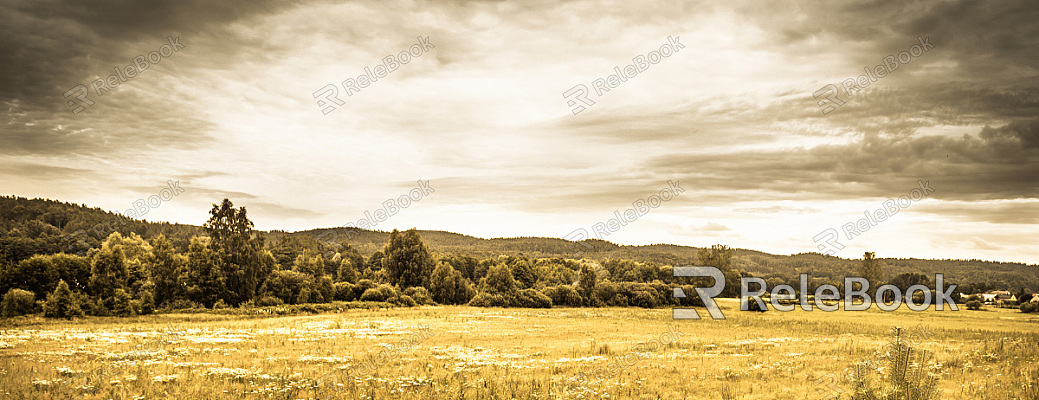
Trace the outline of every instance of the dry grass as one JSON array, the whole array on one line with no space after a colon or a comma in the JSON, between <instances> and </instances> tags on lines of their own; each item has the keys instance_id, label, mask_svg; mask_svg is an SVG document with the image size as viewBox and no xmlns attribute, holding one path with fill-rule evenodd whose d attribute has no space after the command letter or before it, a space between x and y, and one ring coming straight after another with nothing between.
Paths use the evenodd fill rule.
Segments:
<instances>
[{"instance_id":1,"label":"dry grass","mask_svg":"<svg viewBox=\"0 0 1039 400\"><path fill-rule=\"evenodd\" d=\"M823 399L836 388L848 399L851 385L842 379L829 386L816 384L829 373L839 377L845 368L877 354L893 326L927 326L932 335L919 344L932 351L940 369L943 399L1039 399L1039 318L1009 310L944 312L842 312L739 313L735 302L721 301L728 320L673 321L670 309L484 309L464 307L431 307L389 310L358 310L310 316L256 318L199 314L172 314L126 319L88 319L69 322L18 318L0 330L0 392L7 398L62 399L74 397L116 399L150 398L405 399L434 398L469 399ZM362 358L413 334L421 324L431 326L434 336L378 366L372 374L354 371L347 379L315 381L333 371L338 377L362 363ZM669 323L685 335L655 351L633 350L636 345L667 333ZM632 364L616 371L605 368L609 362L628 356Z\"/></svg>"}]
</instances>

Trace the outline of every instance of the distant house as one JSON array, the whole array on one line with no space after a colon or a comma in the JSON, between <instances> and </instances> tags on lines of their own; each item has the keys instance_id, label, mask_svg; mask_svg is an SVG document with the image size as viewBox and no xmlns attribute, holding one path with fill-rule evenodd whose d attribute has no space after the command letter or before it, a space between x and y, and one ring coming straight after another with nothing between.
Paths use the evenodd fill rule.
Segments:
<instances>
[{"instance_id":1,"label":"distant house","mask_svg":"<svg viewBox=\"0 0 1039 400\"><path fill-rule=\"evenodd\" d=\"M992 304L1003 305L1009 303L1016 303L1017 301L1016 295L1015 295L1009 291L991 291L982 294L985 304Z\"/></svg>"},{"instance_id":2,"label":"distant house","mask_svg":"<svg viewBox=\"0 0 1039 400\"><path fill-rule=\"evenodd\" d=\"M1031 302L1035 303L1039 303L1039 293L1035 293L1037 294L1033 294L1033 296L1030 301Z\"/></svg>"},{"instance_id":3,"label":"distant house","mask_svg":"<svg viewBox=\"0 0 1039 400\"><path fill-rule=\"evenodd\" d=\"M971 296L977 295L982 297L983 303L989 305L1003 305L1016 303L1018 299L1014 294L1009 291L994 291L996 290L984 293L969 295L961 294L961 299L965 300ZM1037 301L1038 303L1037 297L1033 297L1032 301Z\"/></svg>"}]
</instances>

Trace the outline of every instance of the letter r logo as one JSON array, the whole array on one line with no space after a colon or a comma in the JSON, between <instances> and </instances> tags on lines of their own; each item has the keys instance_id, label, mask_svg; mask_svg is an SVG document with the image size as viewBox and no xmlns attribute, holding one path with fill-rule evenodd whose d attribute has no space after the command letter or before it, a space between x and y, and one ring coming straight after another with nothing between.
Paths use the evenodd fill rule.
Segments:
<instances>
[{"instance_id":1,"label":"letter r logo","mask_svg":"<svg viewBox=\"0 0 1039 400\"><path fill-rule=\"evenodd\" d=\"M63 94L63 98L67 99L71 96L75 95L75 99L79 100L80 103L70 100L66 100L66 102L69 107L74 107L72 110L74 115L84 111L86 107L78 104L84 104L88 107L96 103L87 97L88 92L86 87L84 85L80 84L67 91Z\"/></svg>"},{"instance_id":2,"label":"letter r logo","mask_svg":"<svg viewBox=\"0 0 1039 400\"><path fill-rule=\"evenodd\" d=\"M714 279L714 285L709 288L696 288L695 291L704 304L712 318L716 320L720 319L725 320L724 316L714 299L716 296L720 295L724 288L725 284L725 277L723 273L720 269L714 267L700 266L693 267L675 267L673 270L673 277L710 277ZM673 319L701 319L700 315L692 308L673 308ZM673 288L673 298L686 298L683 288Z\"/></svg>"},{"instance_id":3,"label":"letter r logo","mask_svg":"<svg viewBox=\"0 0 1039 400\"><path fill-rule=\"evenodd\" d=\"M585 110L587 108L578 104L577 100L589 107L596 103L588 98L589 91L586 85L582 84L579 84L564 92L563 97L567 100L567 104L571 109L574 116Z\"/></svg>"},{"instance_id":4,"label":"letter r logo","mask_svg":"<svg viewBox=\"0 0 1039 400\"><path fill-rule=\"evenodd\" d=\"M843 105L845 102L838 97L839 93L838 87L832 84L828 84L813 93L813 97L817 99L825 94L825 100L818 100L817 103L822 109L822 113L825 115L835 110L835 106L826 104L828 101L839 106Z\"/></svg>"},{"instance_id":5,"label":"letter r logo","mask_svg":"<svg viewBox=\"0 0 1039 400\"><path fill-rule=\"evenodd\" d=\"M317 105L322 108L323 115L326 115L337 108L328 102L331 102L338 106L342 106L346 103L337 97L339 93L338 88L334 85L329 84L314 92L313 96L317 101Z\"/></svg>"}]
</instances>

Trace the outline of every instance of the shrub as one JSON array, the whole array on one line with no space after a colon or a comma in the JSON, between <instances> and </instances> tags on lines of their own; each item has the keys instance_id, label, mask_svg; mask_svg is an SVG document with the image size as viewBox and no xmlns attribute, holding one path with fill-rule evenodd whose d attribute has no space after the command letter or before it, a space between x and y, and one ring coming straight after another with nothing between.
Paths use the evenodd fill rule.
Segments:
<instances>
[{"instance_id":1,"label":"shrub","mask_svg":"<svg viewBox=\"0 0 1039 400\"><path fill-rule=\"evenodd\" d=\"M534 289L524 289L519 291L514 306L530 308L551 308L553 304L551 298L540 292Z\"/></svg>"},{"instance_id":2,"label":"shrub","mask_svg":"<svg viewBox=\"0 0 1039 400\"><path fill-rule=\"evenodd\" d=\"M383 292L376 288L370 288L365 291L360 297L360 301L365 301L382 302L387 300L388 296L384 295Z\"/></svg>"},{"instance_id":3,"label":"shrub","mask_svg":"<svg viewBox=\"0 0 1039 400\"><path fill-rule=\"evenodd\" d=\"M482 307L507 307L511 304L505 297L499 294L492 294L480 292L467 304L471 306Z\"/></svg>"},{"instance_id":4,"label":"shrub","mask_svg":"<svg viewBox=\"0 0 1039 400\"><path fill-rule=\"evenodd\" d=\"M580 295L576 289L570 286L556 286L543 289L543 293L551 299L552 304L556 305L572 307L580 307L584 304L584 300Z\"/></svg>"},{"instance_id":5,"label":"shrub","mask_svg":"<svg viewBox=\"0 0 1039 400\"><path fill-rule=\"evenodd\" d=\"M458 271L447 262L440 262L434 270L430 280L429 291L433 301L442 304L465 304L475 296L476 291L468 280Z\"/></svg>"},{"instance_id":6,"label":"shrub","mask_svg":"<svg viewBox=\"0 0 1039 400\"><path fill-rule=\"evenodd\" d=\"M644 308L656 308L658 305L657 299L654 293L647 290L641 290L636 292L634 297L631 301L631 305Z\"/></svg>"},{"instance_id":7,"label":"shrub","mask_svg":"<svg viewBox=\"0 0 1039 400\"><path fill-rule=\"evenodd\" d=\"M1020 305L1020 310L1025 313L1030 313L1039 312L1039 303L1029 302L1025 302Z\"/></svg>"},{"instance_id":8,"label":"shrub","mask_svg":"<svg viewBox=\"0 0 1039 400\"><path fill-rule=\"evenodd\" d=\"M174 310L197 309L202 308L202 305L196 302L190 300L184 299L178 299L169 303L168 309Z\"/></svg>"},{"instance_id":9,"label":"shrub","mask_svg":"<svg viewBox=\"0 0 1039 400\"><path fill-rule=\"evenodd\" d=\"M276 306L280 306L284 304L284 303L280 298L272 296L263 296L256 301L256 305L262 307Z\"/></svg>"},{"instance_id":10,"label":"shrub","mask_svg":"<svg viewBox=\"0 0 1039 400\"><path fill-rule=\"evenodd\" d=\"M333 287L333 298L338 301L351 301L356 299L354 292L355 285L349 282L336 282Z\"/></svg>"},{"instance_id":11,"label":"shrub","mask_svg":"<svg viewBox=\"0 0 1039 400\"><path fill-rule=\"evenodd\" d=\"M934 400L939 398L938 382L941 377L934 372L935 364L932 352L913 345L904 329L895 327L891 341L885 348L890 356L886 357L888 365L878 375L879 369L867 362L857 363L852 374L853 400L879 399L899 399ZM881 374L887 376L876 376Z\"/></svg>"},{"instance_id":12,"label":"shrub","mask_svg":"<svg viewBox=\"0 0 1039 400\"><path fill-rule=\"evenodd\" d=\"M416 301L412 297L405 295L398 294L398 295L390 298L386 301L395 305L409 307L414 307L418 305Z\"/></svg>"},{"instance_id":13,"label":"shrub","mask_svg":"<svg viewBox=\"0 0 1039 400\"><path fill-rule=\"evenodd\" d=\"M110 308L111 312L118 316L132 316L136 314L133 304L132 298L124 289L115 289L114 296L112 299L112 307Z\"/></svg>"},{"instance_id":14,"label":"shrub","mask_svg":"<svg viewBox=\"0 0 1039 400\"><path fill-rule=\"evenodd\" d=\"M62 279L53 292L47 296L47 300L45 306L45 316L56 318L64 318L71 319L74 317L81 316L82 312L77 301L75 294L69 288L66 282Z\"/></svg>"},{"instance_id":15,"label":"shrub","mask_svg":"<svg viewBox=\"0 0 1039 400\"><path fill-rule=\"evenodd\" d=\"M140 298L140 310L141 314L146 315L154 313L155 305L154 296L151 291L142 291Z\"/></svg>"},{"instance_id":16,"label":"shrub","mask_svg":"<svg viewBox=\"0 0 1039 400\"><path fill-rule=\"evenodd\" d=\"M82 293L75 293L75 299L81 310L84 314L94 316L106 316L111 315L109 311L104 305L103 301L99 298Z\"/></svg>"},{"instance_id":17,"label":"shrub","mask_svg":"<svg viewBox=\"0 0 1039 400\"><path fill-rule=\"evenodd\" d=\"M966 303L968 310L978 310L982 308L982 303L979 301L975 300L971 300Z\"/></svg>"},{"instance_id":18,"label":"shrub","mask_svg":"<svg viewBox=\"0 0 1039 400\"><path fill-rule=\"evenodd\" d=\"M430 305L434 304L429 291L424 287L411 287L406 289L403 293L404 295L409 296L417 303L421 305Z\"/></svg>"},{"instance_id":19,"label":"shrub","mask_svg":"<svg viewBox=\"0 0 1039 400\"><path fill-rule=\"evenodd\" d=\"M214 304L212 308L213 309L215 310L220 309L225 309L230 307L221 299L218 299Z\"/></svg>"},{"instance_id":20,"label":"shrub","mask_svg":"<svg viewBox=\"0 0 1039 400\"><path fill-rule=\"evenodd\" d=\"M13 317L32 313L35 308L34 293L26 290L12 288L3 296L2 305L1 304L3 317Z\"/></svg>"},{"instance_id":21,"label":"shrub","mask_svg":"<svg viewBox=\"0 0 1039 400\"><path fill-rule=\"evenodd\" d=\"M369 289L374 288L378 285L369 279L362 279L353 287L353 299L360 299L365 292Z\"/></svg>"}]
</instances>

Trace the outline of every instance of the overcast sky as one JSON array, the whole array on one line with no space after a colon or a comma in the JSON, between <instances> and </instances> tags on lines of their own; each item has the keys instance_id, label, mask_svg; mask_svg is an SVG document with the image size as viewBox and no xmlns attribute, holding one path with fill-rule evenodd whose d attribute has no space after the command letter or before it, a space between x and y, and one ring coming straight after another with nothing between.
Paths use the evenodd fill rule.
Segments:
<instances>
[{"instance_id":1,"label":"overcast sky","mask_svg":"<svg viewBox=\"0 0 1039 400\"><path fill-rule=\"evenodd\" d=\"M684 192L602 239L623 244L727 245L781 254L820 251L813 237L829 228L839 233L837 256L856 258L871 250L881 257L970 258L1039 263L1039 6L1034 1L864 2L421 2L88 1L0 0L0 100L4 116L0 136L0 194L63 200L120 212L178 180L185 192L144 215L144 219L202 224L211 205L226 197L247 208L258 229L300 230L353 223L425 181L436 191L374 227L434 229L485 237L565 236L582 227L594 238L595 226L678 181ZM342 84L420 42L426 36L431 49L348 97ZM678 51L598 95L592 82L669 43L669 36L679 41ZM849 240L842 228L919 187L922 180L934 191ZM154 51L173 54L98 96L92 84ZM842 85L905 51L910 61L852 94ZM313 94L334 83L344 104L324 115ZM562 92L586 84L592 104L575 115ZM842 104L825 114L812 93L835 84ZM83 103L65 92L84 84L90 105L73 114ZM184 47L166 47L174 37Z\"/></svg>"}]
</instances>

